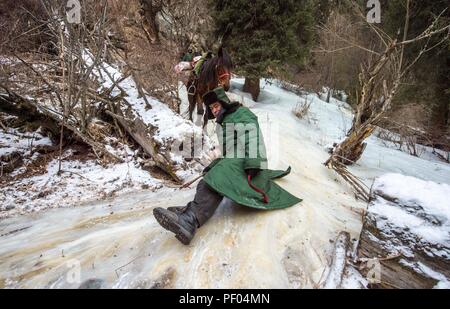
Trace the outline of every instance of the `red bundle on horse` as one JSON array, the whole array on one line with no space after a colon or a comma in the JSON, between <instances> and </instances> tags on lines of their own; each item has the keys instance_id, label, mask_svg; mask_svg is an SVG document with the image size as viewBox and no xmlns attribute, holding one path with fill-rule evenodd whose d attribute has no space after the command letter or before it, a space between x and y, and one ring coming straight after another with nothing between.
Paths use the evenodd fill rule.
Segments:
<instances>
[{"instance_id":1,"label":"red bundle on horse","mask_svg":"<svg viewBox=\"0 0 450 309\"><path fill-rule=\"evenodd\" d=\"M188 90L189 110L189 119L192 120L192 115L196 105L197 107L197 114L202 115L204 114L203 99L203 95L212 90L220 86L228 91L230 87L231 73L233 66L231 58L223 48L220 47L217 56L204 60L197 74L193 71L186 86ZM206 113L204 119L204 127L207 124Z\"/></svg>"}]
</instances>

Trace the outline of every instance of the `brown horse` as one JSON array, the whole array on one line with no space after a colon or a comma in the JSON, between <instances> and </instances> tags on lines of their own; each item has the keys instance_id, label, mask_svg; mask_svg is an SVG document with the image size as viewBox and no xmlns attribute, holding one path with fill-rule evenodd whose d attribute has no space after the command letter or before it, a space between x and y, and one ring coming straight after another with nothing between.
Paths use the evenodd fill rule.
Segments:
<instances>
[{"instance_id":1,"label":"brown horse","mask_svg":"<svg viewBox=\"0 0 450 309\"><path fill-rule=\"evenodd\" d=\"M231 72L233 67L232 60L225 50L221 47L218 52L218 55L205 61L201 67L199 76L194 76L193 72L187 86L188 90L189 110L189 119L192 120L192 115L196 105L197 107L197 114L201 115L205 114L204 121L205 126L207 122L206 115L204 112L203 96L208 92L220 86L224 88L227 92L230 88Z\"/></svg>"}]
</instances>

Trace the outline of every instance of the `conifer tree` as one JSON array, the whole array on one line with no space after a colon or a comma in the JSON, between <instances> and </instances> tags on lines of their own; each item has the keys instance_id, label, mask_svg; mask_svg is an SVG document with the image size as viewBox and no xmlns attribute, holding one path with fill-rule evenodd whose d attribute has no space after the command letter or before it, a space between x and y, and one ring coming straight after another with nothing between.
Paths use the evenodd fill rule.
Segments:
<instances>
[{"instance_id":1,"label":"conifer tree","mask_svg":"<svg viewBox=\"0 0 450 309\"><path fill-rule=\"evenodd\" d=\"M255 100L258 98L260 90L259 83L260 78L271 77L274 72L278 72L286 64L301 64L306 60L313 41L314 7L313 0L285 0L281 1L265 0L256 0L252 1L242 0L211 0L218 37L223 36L223 45L231 51L238 73L246 77L244 91L250 92Z\"/></svg>"}]
</instances>

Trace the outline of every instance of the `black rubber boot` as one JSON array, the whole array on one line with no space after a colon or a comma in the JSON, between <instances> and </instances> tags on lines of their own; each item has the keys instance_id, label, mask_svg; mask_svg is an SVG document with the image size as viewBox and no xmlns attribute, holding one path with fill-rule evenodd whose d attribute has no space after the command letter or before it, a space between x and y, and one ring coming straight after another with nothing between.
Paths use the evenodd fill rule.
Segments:
<instances>
[{"instance_id":1,"label":"black rubber boot","mask_svg":"<svg viewBox=\"0 0 450 309\"><path fill-rule=\"evenodd\" d=\"M181 215L187 208L187 206L178 206L174 207L168 207L167 210L171 211L178 215Z\"/></svg>"},{"instance_id":2,"label":"black rubber boot","mask_svg":"<svg viewBox=\"0 0 450 309\"><path fill-rule=\"evenodd\" d=\"M158 207L153 210L154 216L160 225L164 228L174 233L177 239L185 245L189 245L195 234L198 224L195 214L188 208L180 214L173 212L163 208Z\"/></svg>"},{"instance_id":3,"label":"black rubber boot","mask_svg":"<svg viewBox=\"0 0 450 309\"><path fill-rule=\"evenodd\" d=\"M160 208L155 208L153 211L155 218L162 227L176 234L176 236L183 244L188 245L194 236L197 228L204 225L213 215L222 200L222 196L213 190L202 180L201 180L197 186L196 193L193 201L189 202L185 207L169 207L168 209Z\"/></svg>"}]
</instances>

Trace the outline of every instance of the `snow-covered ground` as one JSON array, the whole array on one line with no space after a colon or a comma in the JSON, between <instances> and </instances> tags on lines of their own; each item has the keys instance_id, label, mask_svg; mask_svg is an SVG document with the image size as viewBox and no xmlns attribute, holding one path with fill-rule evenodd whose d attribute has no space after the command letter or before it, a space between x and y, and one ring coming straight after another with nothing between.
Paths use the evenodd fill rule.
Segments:
<instances>
[{"instance_id":1,"label":"snow-covered ground","mask_svg":"<svg viewBox=\"0 0 450 309\"><path fill-rule=\"evenodd\" d=\"M450 288L450 277L446 277L450 270L450 204L449 200L450 194L450 185L421 180L413 177L397 174L385 174L375 181L373 189L378 198L369 205L368 211L370 218L374 221L381 234L382 240L378 240L386 251L392 256L400 254L403 258L399 261L403 266L411 267L414 271L425 275L438 281L437 288ZM437 262L438 258L444 265L448 265L446 275L427 266L425 261L415 259L418 252Z\"/></svg>"},{"instance_id":2,"label":"snow-covered ground","mask_svg":"<svg viewBox=\"0 0 450 309\"><path fill-rule=\"evenodd\" d=\"M155 190L162 187L162 182L154 178L147 172L136 166L134 162L124 163L103 167L92 160L86 162L74 161L62 161L62 172L58 176L59 160L55 159L50 162L47 167L47 172L41 175L29 177L12 182L0 189L0 196L2 200L0 207L0 218L30 212L36 212L50 208L56 208L74 206L84 202L111 197L118 193L123 194L140 189Z\"/></svg>"},{"instance_id":3,"label":"snow-covered ground","mask_svg":"<svg viewBox=\"0 0 450 309\"><path fill-rule=\"evenodd\" d=\"M119 95L124 91L127 95L126 99L130 106L134 116L141 119L146 125L155 127L156 129L152 136L160 145L159 150L167 152L173 161L178 164L182 164L184 162L182 157L170 149L174 142L181 143L192 136L201 137L202 133L202 128L198 126L171 111L167 105L147 95L145 100L140 94L137 86L132 76L123 79L123 74L115 67L106 63L102 63L100 67L93 70L93 72L96 76L103 89L113 89L112 96ZM85 57L88 64L93 63L93 56L87 51ZM205 149L211 148L213 146L208 139L204 139ZM179 170L179 175L181 179L186 179L186 175L183 170ZM200 159L204 159L207 151L198 153ZM125 112L126 107L122 107L123 111ZM120 87L114 86L116 83ZM115 82L121 80L119 83Z\"/></svg>"},{"instance_id":4,"label":"snow-covered ground","mask_svg":"<svg viewBox=\"0 0 450 309\"><path fill-rule=\"evenodd\" d=\"M41 132L35 132L34 134L30 134L22 133L15 129L10 129L6 132L0 129L0 157L10 155L15 152L19 153L23 156L27 157L31 156L33 151L36 147L43 146L51 146L52 144L49 138L43 136Z\"/></svg>"},{"instance_id":5,"label":"snow-covered ground","mask_svg":"<svg viewBox=\"0 0 450 309\"><path fill-rule=\"evenodd\" d=\"M43 146L54 146L50 140L39 133L21 133L13 129L8 129L8 133L0 130L0 158L17 153L23 158L22 166L16 169L10 174L2 173L1 177L12 177L14 179L0 185L0 220L14 215L40 211L50 208L70 207L89 201L101 200L110 197L142 189L153 191L163 187L164 182L156 178L143 168L146 162L138 156L136 151L132 150L126 145L117 142L115 146L105 145L111 152L123 159L125 163L103 166L93 158L73 159L74 151L70 148L63 153L60 174L59 172L59 155L47 162L43 161L43 172L27 174L34 169L33 163L45 157L36 150ZM191 123L189 127L184 124L189 122L174 113L160 102L152 102L155 109L159 108L159 118L172 123L172 134L165 133L164 138L171 138L171 141L184 138L178 127L184 125L186 136L190 137L197 128ZM177 161L178 166L177 175L185 181L197 175L201 169L196 162L189 164L183 163L182 158L174 156L173 159ZM4 163L0 159L0 165Z\"/></svg>"},{"instance_id":6,"label":"snow-covered ground","mask_svg":"<svg viewBox=\"0 0 450 309\"><path fill-rule=\"evenodd\" d=\"M163 187L163 182L155 178L141 167L146 163L132 150L126 145L116 140L108 140L104 141L107 150L124 160L122 164L103 166L93 159L82 162L70 159L71 155L71 150L64 152L61 169L63 173L59 173L59 159L55 159L49 162L45 173L36 176L26 177L21 177L0 188L0 219L14 215L35 212L50 208L68 207L89 201L94 201L144 188L153 191ZM208 138L203 139L203 149L197 152L198 161L186 162L180 154L170 150L181 143L188 141L194 136L201 140L202 129L174 112L165 104L147 95L147 102L140 96L136 85L132 77L122 79L122 74L116 67L103 63L93 71L100 86L99 91L106 89L113 89L113 95L119 95L123 90L127 95L126 99L135 117L139 118L146 124L157 128L153 133L153 137L158 144L160 151L165 153L172 162L177 176L183 181L187 181L198 174L203 168L201 164L207 164L210 160L207 154L213 146L212 141ZM31 151L37 147L43 145L52 146L51 141L37 132L33 134L20 134L15 130L11 129L7 132L0 131L0 157L15 152L20 153L25 159L23 167L13 172L11 176L19 176L27 171L27 166L40 155ZM121 88L115 87L113 81L121 80L117 85ZM85 56L89 63L90 55L87 51Z\"/></svg>"},{"instance_id":7,"label":"snow-covered ground","mask_svg":"<svg viewBox=\"0 0 450 309\"><path fill-rule=\"evenodd\" d=\"M187 247L180 244L173 236L158 225L152 215L153 207L184 205L194 196L194 188L179 190L164 186L155 192L141 190L103 201L83 203L74 208L58 209L2 220L0 224L0 287L77 287L87 279L99 279L103 286L123 288L144 287L211 288L310 288L323 286L336 239L341 231L349 232L353 244L358 240L362 225L362 215L367 205L355 200L351 189L335 174L322 165L328 157L325 147L342 138L350 127L352 115L345 103L334 100L328 104L312 94L303 98L279 88L276 83L264 83L259 102L253 102L247 94L241 92L243 79L233 79L232 97L243 100L258 115L267 147L270 168L286 168L292 165L292 174L277 182L283 187L304 200L300 204L288 209L271 212L256 211L235 205L225 200L209 223L200 229L194 241ZM434 160L424 160L387 147L375 137L371 137L362 159L351 170L370 187L377 177L390 173L397 173L436 183L450 183L450 165ZM350 268L341 287L361 287L368 284ZM303 99L312 102L309 117L300 120L291 112ZM116 172L125 179L123 167ZM210 126L207 131L212 135L215 127ZM444 199L443 209L449 208ZM445 230L429 234L435 236ZM97 175L104 171L92 172Z\"/></svg>"},{"instance_id":8,"label":"snow-covered ground","mask_svg":"<svg viewBox=\"0 0 450 309\"><path fill-rule=\"evenodd\" d=\"M439 255L444 253L450 260L450 201L448 200L450 196L450 185L446 184L439 184L429 181L424 181L413 177L396 174L386 174L376 180L374 187L374 192L382 198L369 208L370 212L379 216L381 220L377 220L377 224L381 230L388 228L386 225L392 224L402 231L406 229L424 243L445 246L447 252L428 252L432 255L435 254ZM402 251L404 255L409 256L413 253L407 251Z\"/></svg>"}]
</instances>

